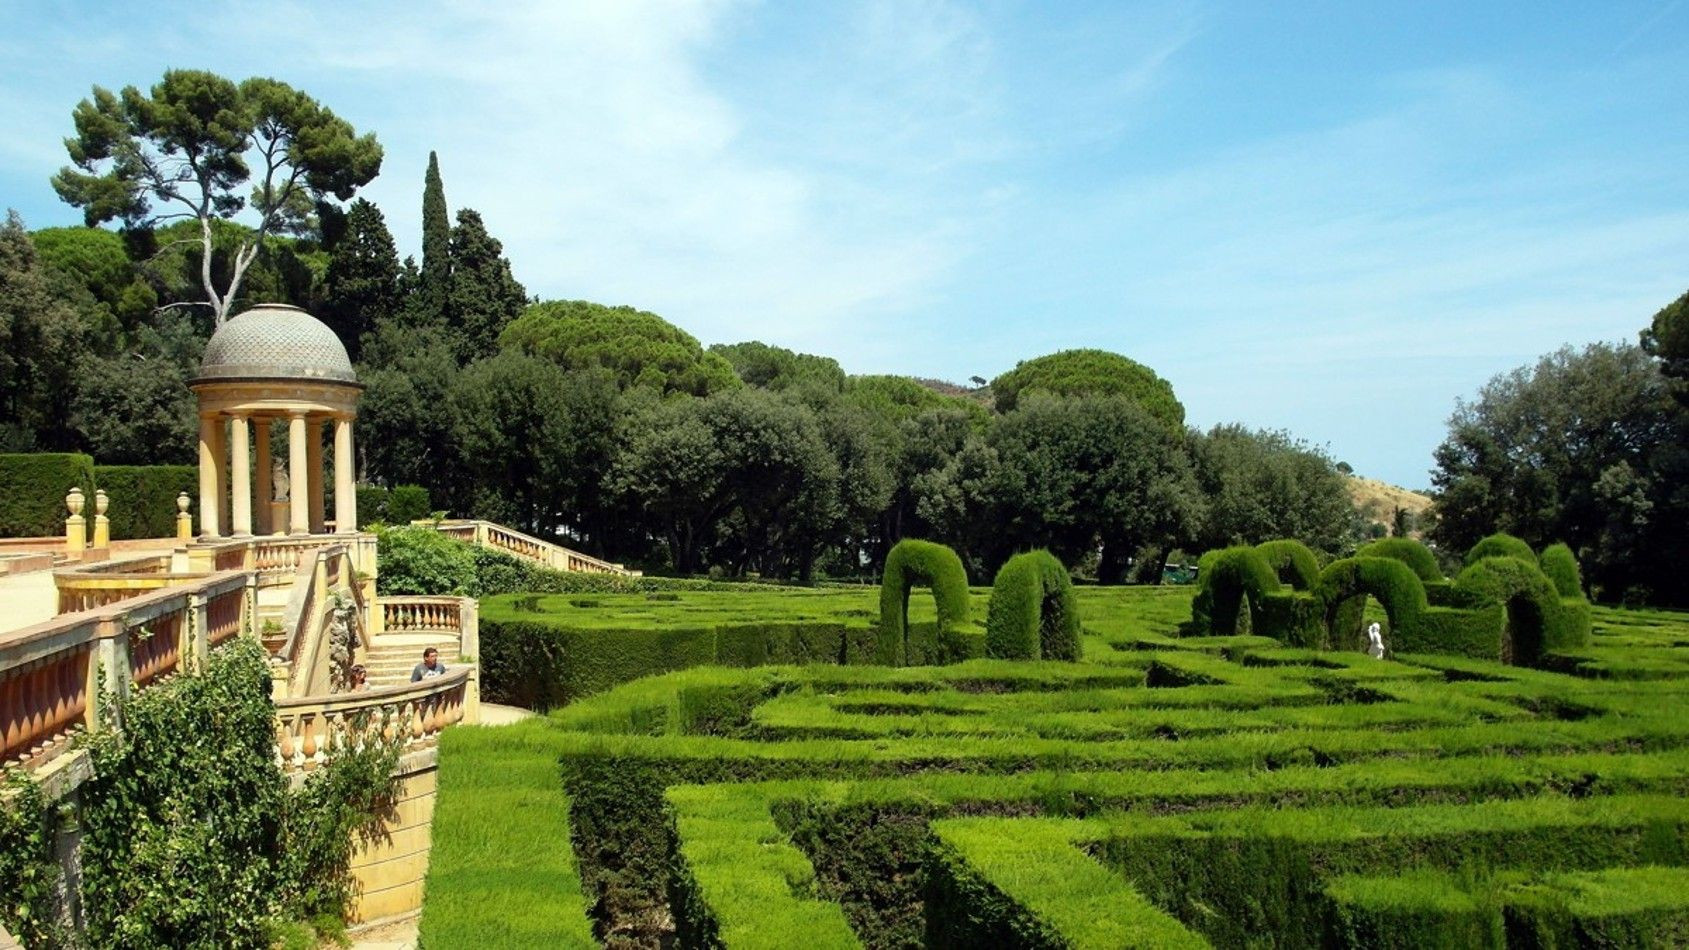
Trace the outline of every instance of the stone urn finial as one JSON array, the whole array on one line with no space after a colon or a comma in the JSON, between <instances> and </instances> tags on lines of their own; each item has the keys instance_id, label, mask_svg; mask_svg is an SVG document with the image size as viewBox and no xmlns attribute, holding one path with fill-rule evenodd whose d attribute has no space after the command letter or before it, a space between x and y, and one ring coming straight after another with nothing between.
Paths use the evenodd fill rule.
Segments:
<instances>
[{"instance_id":1,"label":"stone urn finial","mask_svg":"<svg viewBox=\"0 0 1689 950\"><path fill-rule=\"evenodd\" d=\"M176 503L179 513L187 513L191 503L189 496L186 492L180 492L176 500Z\"/></svg>"},{"instance_id":2,"label":"stone urn finial","mask_svg":"<svg viewBox=\"0 0 1689 950\"><path fill-rule=\"evenodd\" d=\"M95 511L97 516L104 516L108 510L109 504L109 500L106 492L102 489L95 490Z\"/></svg>"},{"instance_id":3,"label":"stone urn finial","mask_svg":"<svg viewBox=\"0 0 1689 950\"><path fill-rule=\"evenodd\" d=\"M80 517L85 507L85 499L80 486L73 486L66 497L65 502L70 514L74 517Z\"/></svg>"}]
</instances>

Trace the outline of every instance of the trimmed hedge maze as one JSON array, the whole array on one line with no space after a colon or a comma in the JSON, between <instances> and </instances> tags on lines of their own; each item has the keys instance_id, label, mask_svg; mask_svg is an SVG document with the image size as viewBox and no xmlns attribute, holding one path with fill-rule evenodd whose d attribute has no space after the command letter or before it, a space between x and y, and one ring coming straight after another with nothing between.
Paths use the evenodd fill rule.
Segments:
<instances>
[{"instance_id":1,"label":"trimmed hedge maze","mask_svg":"<svg viewBox=\"0 0 1689 950\"><path fill-rule=\"evenodd\" d=\"M1418 541L1405 538L1382 539L1320 569L1312 552L1296 541L1284 540L1207 552L1200 560L1199 593L1193 605L1192 626L1199 634L1233 636L1246 621L1251 633L1268 636L1288 645L1324 650L1361 648L1363 611L1370 596L1383 610L1389 648L1394 651L1454 654L1531 666L1552 666L1558 653L1582 649L1589 641L1590 611L1576 558L1565 544L1552 545L1539 556L1523 541L1500 533L1480 541L1467 555L1465 568L1452 580L1445 577L1433 553Z\"/></svg>"},{"instance_id":2,"label":"trimmed hedge maze","mask_svg":"<svg viewBox=\"0 0 1689 950\"><path fill-rule=\"evenodd\" d=\"M831 665L693 668L627 682L510 730L457 728L443 735L440 801L422 930L426 947L469 945L492 934L500 946L767 947L1592 946L1682 945L1689 923L1689 616L1596 609L1590 643L1543 670L1460 656L1398 653L1391 659L1290 647L1260 636L1180 636L1190 589L1084 588L1071 592L1082 620L1081 662L975 659L944 666ZM1273 571L1297 571L1289 555Z\"/></svg>"}]
</instances>

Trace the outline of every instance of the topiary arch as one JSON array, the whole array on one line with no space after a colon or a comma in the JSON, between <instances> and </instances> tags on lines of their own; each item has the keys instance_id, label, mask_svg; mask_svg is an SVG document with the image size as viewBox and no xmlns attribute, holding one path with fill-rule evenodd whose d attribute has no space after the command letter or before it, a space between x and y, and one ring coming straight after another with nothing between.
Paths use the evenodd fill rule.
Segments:
<instances>
[{"instance_id":1,"label":"topiary arch","mask_svg":"<svg viewBox=\"0 0 1689 950\"><path fill-rule=\"evenodd\" d=\"M1005 563L995 577L988 609L986 651L989 657L1009 659L1044 659L1076 661L1080 658L1080 626L1077 602L1068 571L1057 558L1044 549L1017 555Z\"/></svg>"},{"instance_id":2,"label":"topiary arch","mask_svg":"<svg viewBox=\"0 0 1689 950\"><path fill-rule=\"evenodd\" d=\"M1300 591L1312 590L1317 584L1320 570L1318 561L1311 548L1296 539L1280 539L1262 543L1256 546L1255 550L1275 573L1281 583Z\"/></svg>"},{"instance_id":3,"label":"topiary arch","mask_svg":"<svg viewBox=\"0 0 1689 950\"><path fill-rule=\"evenodd\" d=\"M1535 564L1537 560L1536 554L1526 542L1519 538L1503 532L1498 532L1479 541L1470 549L1465 558L1465 565L1472 565L1485 558L1494 557L1512 557Z\"/></svg>"},{"instance_id":4,"label":"topiary arch","mask_svg":"<svg viewBox=\"0 0 1689 950\"><path fill-rule=\"evenodd\" d=\"M880 598L881 618L876 645L876 662L888 665L904 665L910 658L907 614L910 587L924 583L931 588L937 605L939 640L951 628L966 621L968 616L968 581L965 569L958 555L949 546L916 539L905 539L895 545L886 558Z\"/></svg>"},{"instance_id":5,"label":"topiary arch","mask_svg":"<svg viewBox=\"0 0 1689 950\"><path fill-rule=\"evenodd\" d=\"M1584 638L1575 627L1562 621L1565 614L1558 589L1536 563L1513 557L1486 557L1465 568L1456 580L1456 587L1492 602L1505 605L1506 621L1499 638L1499 657L1502 662L1533 666L1548 650L1582 646Z\"/></svg>"},{"instance_id":6,"label":"topiary arch","mask_svg":"<svg viewBox=\"0 0 1689 950\"><path fill-rule=\"evenodd\" d=\"M1564 543L1556 543L1544 549L1539 558L1539 566L1555 587L1563 598L1583 599L1585 595L1583 589L1580 566L1575 555L1570 547Z\"/></svg>"},{"instance_id":7,"label":"topiary arch","mask_svg":"<svg viewBox=\"0 0 1689 950\"><path fill-rule=\"evenodd\" d=\"M1358 557L1384 557L1396 559L1407 565L1422 582L1437 582L1445 579L1436 557L1424 543L1414 539L1403 537L1392 537L1377 540L1363 546L1354 555Z\"/></svg>"},{"instance_id":8,"label":"topiary arch","mask_svg":"<svg viewBox=\"0 0 1689 950\"><path fill-rule=\"evenodd\" d=\"M1249 546L1237 546L1205 554L1199 561L1199 610L1206 610L1208 634L1227 636L1236 634L1237 620L1246 595L1252 607L1252 622L1264 596L1280 591L1281 585L1277 574L1257 549Z\"/></svg>"},{"instance_id":9,"label":"topiary arch","mask_svg":"<svg viewBox=\"0 0 1689 950\"><path fill-rule=\"evenodd\" d=\"M1419 625L1428 607L1427 595L1420 579L1406 563L1395 558L1358 556L1333 562L1322 572L1318 589L1330 648L1344 648L1358 624L1366 595L1374 596L1386 612L1392 633L1412 629Z\"/></svg>"}]
</instances>

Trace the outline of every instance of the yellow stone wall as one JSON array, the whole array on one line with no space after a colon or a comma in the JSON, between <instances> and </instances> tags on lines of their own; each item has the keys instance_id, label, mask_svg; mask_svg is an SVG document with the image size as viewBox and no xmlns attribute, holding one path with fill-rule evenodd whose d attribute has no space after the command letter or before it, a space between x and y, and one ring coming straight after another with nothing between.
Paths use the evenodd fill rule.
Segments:
<instances>
[{"instance_id":1,"label":"yellow stone wall","mask_svg":"<svg viewBox=\"0 0 1689 950\"><path fill-rule=\"evenodd\" d=\"M413 913L421 909L431 839L430 825L435 803L438 751L432 747L407 754L398 766L401 777L395 810L384 826L384 834L374 841L359 842L354 848L350 870L359 888L351 914L353 924Z\"/></svg>"}]
</instances>

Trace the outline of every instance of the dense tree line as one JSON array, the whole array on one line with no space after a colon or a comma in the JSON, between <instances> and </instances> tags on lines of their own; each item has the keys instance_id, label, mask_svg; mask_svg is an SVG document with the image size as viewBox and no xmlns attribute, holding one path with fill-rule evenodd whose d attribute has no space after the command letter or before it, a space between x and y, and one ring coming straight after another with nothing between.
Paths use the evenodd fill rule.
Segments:
<instances>
[{"instance_id":1,"label":"dense tree line","mask_svg":"<svg viewBox=\"0 0 1689 950\"><path fill-rule=\"evenodd\" d=\"M1689 606L1689 586L1681 566L1689 555L1689 405L1683 398L1681 371L1661 344L1670 338L1660 324L1681 319L1683 298L1656 317L1647 347L1630 344L1594 344L1581 349L1567 347L1488 382L1473 401L1460 403L1450 420L1448 437L1435 453L1434 485L1438 493L1431 538L1448 550L1462 550L1496 529L1510 532L1537 546L1563 540L1573 547L1598 598Z\"/></svg>"},{"instance_id":2,"label":"dense tree line","mask_svg":"<svg viewBox=\"0 0 1689 950\"><path fill-rule=\"evenodd\" d=\"M354 194L380 170L381 146L296 89L261 77L237 83L205 72L173 70L151 89L96 90L74 110L70 160L53 184L91 226L27 232L14 217L0 232L0 448L86 450L106 462L193 462L195 430L190 380L211 330L229 315L263 301L291 302L321 316L343 340L366 386L360 417L360 475L373 484L426 486L437 508L492 518L656 570L802 577L870 572L898 539L920 535L955 544L981 578L1017 549L1043 546L1100 579L1155 578L1170 552L1292 534L1334 553L1355 540L1357 520L1330 458L1282 434L1227 427L1192 432L1171 386L1148 368L1117 354L1082 349L1029 360L971 390L891 376L848 376L835 361L753 341L709 348L656 314L589 301L531 301L477 211L450 208L439 158L431 153L423 184L421 260L401 259L381 209Z\"/></svg>"}]
</instances>

